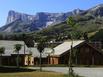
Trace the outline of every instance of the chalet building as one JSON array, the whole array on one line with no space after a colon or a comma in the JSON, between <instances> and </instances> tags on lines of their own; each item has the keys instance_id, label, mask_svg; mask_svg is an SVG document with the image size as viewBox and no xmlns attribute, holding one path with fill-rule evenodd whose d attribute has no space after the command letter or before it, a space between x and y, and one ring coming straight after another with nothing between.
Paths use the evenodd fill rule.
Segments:
<instances>
[{"instance_id":1,"label":"chalet building","mask_svg":"<svg viewBox=\"0 0 103 77\"><path fill-rule=\"evenodd\" d=\"M103 65L103 53L101 51L101 46L102 46L100 42L88 42L81 40L77 41L73 41L72 57L72 60L73 64L82 65ZM65 42L55 47L54 50L55 52L54 53L50 55L49 59L49 63L52 64L68 64L69 58L69 53L71 49L71 41L65 41Z\"/></svg>"},{"instance_id":2,"label":"chalet building","mask_svg":"<svg viewBox=\"0 0 103 77\"><path fill-rule=\"evenodd\" d=\"M12 41L4 40L0 40L0 47L4 47L5 49L4 55L3 53L1 57L0 56L2 63L0 64L4 65L15 66L16 64L17 57L17 53L14 52L14 45L17 44L21 44L22 46L21 50L19 52L19 65L21 66L30 65L34 65L34 57L30 54L30 50L29 49L25 44L23 41Z\"/></svg>"},{"instance_id":3,"label":"chalet building","mask_svg":"<svg viewBox=\"0 0 103 77\"><path fill-rule=\"evenodd\" d=\"M73 41L73 49L72 56L73 54L72 59L73 64L82 65L102 65L103 63L103 59L102 61L103 55L101 51L101 49L102 45L101 42L87 42L83 40L75 40L77 41ZM71 49L71 41L65 41L65 42L58 45L54 48L53 47L54 51L55 52L52 52L53 50L49 48L45 48L43 53L42 54L42 64L66 64L67 66L69 59L69 53ZM34 58L34 65L38 65L39 63L39 57L40 55L37 49L37 48L32 47L30 48L33 54Z\"/></svg>"},{"instance_id":4,"label":"chalet building","mask_svg":"<svg viewBox=\"0 0 103 77\"><path fill-rule=\"evenodd\" d=\"M2 54L2 57L0 57L2 60L2 65L13 66L17 65L16 64L17 53L14 52L14 45L17 44L21 44L22 46L21 50L19 52L19 65L21 66L25 66L38 65L40 64L39 61L40 54L36 47L31 46L27 47L23 41L14 41L0 40L0 47L5 47L5 54ZM102 48L101 50L102 45L101 42L87 42L83 40L75 40L74 42L73 40L72 56L72 60L73 64L80 65L103 65L103 53L101 52ZM58 45L54 48L53 49L49 48L45 48L43 53L42 54L42 64L66 64L67 66L69 59L69 55L71 48L71 41L66 41Z\"/></svg>"}]
</instances>

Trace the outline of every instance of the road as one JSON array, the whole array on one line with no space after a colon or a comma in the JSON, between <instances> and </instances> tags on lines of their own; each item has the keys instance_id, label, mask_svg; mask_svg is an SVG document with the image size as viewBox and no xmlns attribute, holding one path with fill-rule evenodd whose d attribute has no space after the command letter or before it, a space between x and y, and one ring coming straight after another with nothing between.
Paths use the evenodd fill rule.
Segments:
<instances>
[{"instance_id":1,"label":"road","mask_svg":"<svg viewBox=\"0 0 103 77\"><path fill-rule=\"evenodd\" d=\"M73 71L79 75L86 77L103 77L103 68L89 68L79 67L81 68L77 67L72 68L75 70ZM69 73L68 72L68 67L43 67L43 70L50 71L59 72L65 74ZM32 69L39 69L39 67L29 67Z\"/></svg>"}]
</instances>

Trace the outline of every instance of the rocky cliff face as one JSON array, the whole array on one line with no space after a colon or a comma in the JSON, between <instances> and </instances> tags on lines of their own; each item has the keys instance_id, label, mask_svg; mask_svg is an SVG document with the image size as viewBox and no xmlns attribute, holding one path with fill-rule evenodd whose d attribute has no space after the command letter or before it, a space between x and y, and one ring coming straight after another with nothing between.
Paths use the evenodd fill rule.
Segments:
<instances>
[{"instance_id":1,"label":"rocky cliff face","mask_svg":"<svg viewBox=\"0 0 103 77\"><path fill-rule=\"evenodd\" d=\"M10 11L9 11L6 24L12 23L13 21L20 20L24 22L26 22L33 21L35 18L35 16L26 14L16 12L12 10Z\"/></svg>"},{"instance_id":2,"label":"rocky cliff face","mask_svg":"<svg viewBox=\"0 0 103 77\"><path fill-rule=\"evenodd\" d=\"M52 25L65 21L68 16L74 15L78 14L82 12L82 10L77 9L71 12L63 13L54 13L40 12L35 15L30 15L26 14L13 11L14 10L9 11L7 19L6 25L0 28L0 31L5 32L29 32L37 30L39 30L48 26L48 25Z\"/></svg>"},{"instance_id":3,"label":"rocky cliff face","mask_svg":"<svg viewBox=\"0 0 103 77\"><path fill-rule=\"evenodd\" d=\"M30 22L37 21L48 23L48 22L52 23L55 22L59 22L63 21L69 16L79 14L81 11L82 13L82 10L76 9L74 11L65 13L50 13L44 12L40 12L35 15L30 15L26 14L13 11L14 10L9 11L6 24L12 23L12 22L16 20L20 20L26 23L26 22Z\"/></svg>"},{"instance_id":4,"label":"rocky cliff face","mask_svg":"<svg viewBox=\"0 0 103 77\"><path fill-rule=\"evenodd\" d=\"M98 5L94 7L84 11L85 10L76 9L70 12L64 13L54 13L40 12L35 15L30 15L26 14L13 11L14 10L9 11L7 19L6 25L5 25L2 27L0 29L1 32L29 32L37 30L39 30L48 26L48 25L52 25L65 21L68 16L78 15L82 16L80 15L85 16L91 16L95 18L98 17L102 17L103 15L103 4L99 4L101 5Z\"/></svg>"},{"instance_id":5,"label":"rocky cliff face","mask_svg":"<svg viewBox=\"0 0 103 77\"><path fill-rule=\"evenodd\" d=\"M86 10L79 15L91 15L95 17L99 16L102 17L103 15L103 4L100 4L98 5L87 10Z\"/></svg>"},{"instance_id":6,"label":"rocky cliff face","mask_svg":"<svg viewBox=\"0 0 103 77\"><path fill-rule=\"evenodd\" d=\"M20 13L13 11L9 11L7 19L6 25L0 28L0 31L7 32L29 32L37 30L39 30L48 26L49 25L57 24L58 23L62 22L66 20L68 16L72 16L76 15L75 16L79 14L80 15L84 16L88 15L86 16L90 15L94 17L98 17L98 16L102 17L103 15L103 4L99 4L101 5L98 5L94 7L84 11L85 10L76 9L70 12L64 13L54 13L40 12L35 15L31 15Z\"/></svg>"}]
</instances>

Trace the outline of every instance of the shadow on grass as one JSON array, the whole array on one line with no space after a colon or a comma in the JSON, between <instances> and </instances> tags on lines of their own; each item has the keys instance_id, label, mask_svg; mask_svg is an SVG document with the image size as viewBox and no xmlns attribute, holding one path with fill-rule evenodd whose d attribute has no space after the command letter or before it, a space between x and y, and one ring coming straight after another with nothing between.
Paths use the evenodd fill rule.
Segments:
<instances>
[{"instance_id":1,"label":"shadow on grass","mask_svg":"<svg viewBox=\"0 0 103 77\"><path fill-rule=\"evenodd\" d=\"M14 68L10 67L0 67L0 73L11 73L24 72L28 72L37 71L33 69L22 68L20 68L12 67Z\"/></svg>"}]
</instances>

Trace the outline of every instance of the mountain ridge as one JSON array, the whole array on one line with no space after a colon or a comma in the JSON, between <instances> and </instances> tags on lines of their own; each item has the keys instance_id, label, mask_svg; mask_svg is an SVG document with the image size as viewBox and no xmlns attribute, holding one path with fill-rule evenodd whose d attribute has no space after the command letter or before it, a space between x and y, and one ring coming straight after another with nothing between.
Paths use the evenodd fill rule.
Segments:
<instances>
[{"instance_id":1,"label":"mountain ridge","mask_svg":"<svg viewBox=\"0 0 103 77\"><path fill-rule=\"evenodd\" d=\"M47 26L56 24L62 22L66 20L68 16L70 16L80 13L78 12L82 12L82 10L78 9L73 10L75 11L64 13L55 13L43 12L39 12L34 15L31 15L23 13L16 12L12 10L9 11L6 23L2 28L1 26L0 31L2 32L29 32L33 31L40 30L43 28L47 27ZM21 30L20 27L18 28L20 29L16 29L19 27L17 26L21 26ZM17 23L18 19L20 22ZM28 26L27 30L25 27L26 26L27 27Z\"/></svg>"},{"instance_id":2,"label":"mountain ridge","mask_svg":"<svg viewBox=\"0 0 103 77\"><path fill-rule=\"evenodd\" d=\"M86 10L74 9L73 11L64 13L52 13L44 12L40 12L35 15L31 15L17 12L13 11L14 10L9 11L7 19L6 25L5 25L2 27L0 29L1 32L30 32L40 30L47 27L49 25L54 25L58 23L60 23L66 20L68 16L74 16L78 20L78 16L80 17L79 19L81 19L82 21L79 20L80 22L85 21L88 21L88 19L92 19L91 18L95 20L96 19L99 17L100 18L102 18L103 16L103 4L100 4L96 6Z\"/></svg>"}]
</instances>

